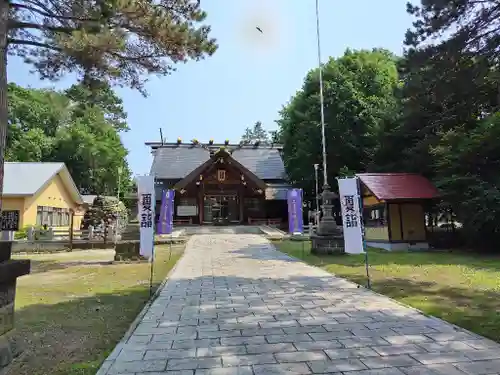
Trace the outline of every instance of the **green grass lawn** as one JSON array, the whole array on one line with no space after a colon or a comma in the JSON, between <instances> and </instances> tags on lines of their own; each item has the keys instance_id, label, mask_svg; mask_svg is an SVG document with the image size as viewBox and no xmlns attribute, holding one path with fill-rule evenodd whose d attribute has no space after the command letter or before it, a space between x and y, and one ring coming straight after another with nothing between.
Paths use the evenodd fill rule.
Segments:
<instances>
[{"instance_id":1,"label":"green grass lawn","mask_svg":"<svg viewBox=\"0 0 500 375\"><path fill-rule=\"evenodd\" d=\"M18 278L16 301L15 336L24 348L24 353L9 366L7 375L94 375L99 366L121 338L149 298L149 287L150 267L149 263L130 263L126 264L110 263L114 255L114 250L92 250L65 253L16 256L16 258L26 257L32 260L32 274ZM172 255L169 245L156 246L157 256L155 263L154 289L159 285L181 256L184 245L172 245Z\"/></svg>"},{"instance_id":2,"label":"green grass lawn","mask_svg":"<svg viewBox=\"0 0 500 375\"><path fill-rule=\"evenodd\" d=\"M500 342L500 256L484 256L475 254L471 255L455 252L392 252L369 250L370 272L373 290L386 295L429 314L440 318ZM310 242L284 241L274 243L279 250L301 259L308 263L322 268L329 272L366 286L366 273L364 255L318 256L310 254Z\"/></svg>"}]
</instances>

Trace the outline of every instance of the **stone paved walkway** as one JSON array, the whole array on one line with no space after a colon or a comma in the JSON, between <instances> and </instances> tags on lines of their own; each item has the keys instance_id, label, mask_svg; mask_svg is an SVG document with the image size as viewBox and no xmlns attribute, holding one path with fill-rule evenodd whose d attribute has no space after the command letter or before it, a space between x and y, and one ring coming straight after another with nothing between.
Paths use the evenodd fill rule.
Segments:
<instances>
[{"instance_id":1,"label":"stone paved walkway","mask_svg":"<svg viewBox=\"0 0 500 375\"><path fill-rule=\"evenodd\" d=\"M282 374L404 375L485 375L500 374L500 345L399 305L388 298L376 294L290 258L279 252L262 237L255 235L196 235L188 242L185 254L167 284L127 341L119 345L106 361L98 374L156 375L245 374L265 375Z\"/></svg>"}]
</instances>

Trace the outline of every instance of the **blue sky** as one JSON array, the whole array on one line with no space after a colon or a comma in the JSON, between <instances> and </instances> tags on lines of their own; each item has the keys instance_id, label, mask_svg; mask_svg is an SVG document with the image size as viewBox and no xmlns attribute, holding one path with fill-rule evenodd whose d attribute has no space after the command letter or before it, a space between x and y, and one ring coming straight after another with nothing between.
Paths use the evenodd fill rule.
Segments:
<instances>
[{"instance_id":1,"label":"blue sky","mask_svg":"<svg viewBox=\"0 0 500 375\"><path fill-rule=\"evenodd\" d=\"M280 109L301 86L307 71L317 66L315 0L266 0L211 1L203 0L202 4L208 15L208 21L220 46L214 57L198 62L191 62L180 66L171 76L151 79L147 87L149 95L146 99L138 93L125 89L116 90L123 99L131 130L121 136L130 153L128 159L134 173L145 174L149 172L152 157L144 142L158 140L160 126L167 141L174 141L179 137L186 141L196 138L201 141L209 140L238 142L245 128L260 120L268 131L276 128L275 122ZM330 0L320 0L321 44L323 62L330 56L341 56L347 47L354 49L384 47L400 55L405 31L411 24L411 18L406 14L404 1L382 1L352 0L345 2ZM73 83L74 77L68 77L56 83L40 81L37 76L29 73L30 67L22 64L18 59L10 59L9 64L9 80L24 86L65 88ZM261 35L254 27L259 25L265 33Z\"/></svg>"}]
</instances>

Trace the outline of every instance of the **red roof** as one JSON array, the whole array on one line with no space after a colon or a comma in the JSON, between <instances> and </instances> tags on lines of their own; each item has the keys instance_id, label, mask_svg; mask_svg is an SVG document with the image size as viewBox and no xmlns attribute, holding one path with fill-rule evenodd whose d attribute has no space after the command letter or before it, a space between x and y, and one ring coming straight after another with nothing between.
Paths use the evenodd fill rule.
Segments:
<instances>
[{"instance_id":1,"label":"red roof","mask_svg":"<svg viewBox=\"0 0 500 375\"><path fill-rule=\"evenodd\" d=\"M418 174L402 173L362 173L357 175L365 186L374 194L377 199L382 200L411 199L430 199L438 197L439 193L432 183L426 178Z\"/></svg>"}]
</instances>

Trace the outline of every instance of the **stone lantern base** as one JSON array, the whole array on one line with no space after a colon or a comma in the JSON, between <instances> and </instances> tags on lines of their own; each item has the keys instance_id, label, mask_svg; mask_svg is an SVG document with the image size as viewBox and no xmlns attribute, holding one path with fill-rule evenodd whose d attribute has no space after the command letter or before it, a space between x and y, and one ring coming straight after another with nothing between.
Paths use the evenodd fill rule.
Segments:
<instances>
[{"instance_id":1,"label":"stone lantern base","mask_svg":"<svg viewBox=\"0 0 500 375\"><path fill-rule=\"evenodd\" d=\"M315 233L310 236L311 240L311 253L316 255L325 254L345 254L344 244L344 240L343 236L327 235L319 235Z\"/></svg>"}]
</instances>

